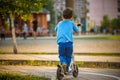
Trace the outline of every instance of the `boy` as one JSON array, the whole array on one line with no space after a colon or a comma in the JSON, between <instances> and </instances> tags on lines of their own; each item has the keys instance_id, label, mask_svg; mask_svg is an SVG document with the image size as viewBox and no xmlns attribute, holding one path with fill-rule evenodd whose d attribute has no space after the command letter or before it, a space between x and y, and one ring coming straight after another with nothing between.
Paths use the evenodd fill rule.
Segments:
<instances>
[{"instance_id":1,"label":"boy","mask_svg":"<svg viewBox=\"0 0 120 80\"><path fill-rule=\"evenodd\" d=\"M73 50L73 42L72 31L78 32L78 27L71 21L73 13L73 12L70 8L66 8L63 12L62 17L63 20L59 22L55 28L55 30L57 33L56 39L57 43L59 46L58 45L58 50L60 62L63 68L64 72L64 74L68 74L66 73L69 72L69 64L70 66Z\"/></svg>"}]
</instances>

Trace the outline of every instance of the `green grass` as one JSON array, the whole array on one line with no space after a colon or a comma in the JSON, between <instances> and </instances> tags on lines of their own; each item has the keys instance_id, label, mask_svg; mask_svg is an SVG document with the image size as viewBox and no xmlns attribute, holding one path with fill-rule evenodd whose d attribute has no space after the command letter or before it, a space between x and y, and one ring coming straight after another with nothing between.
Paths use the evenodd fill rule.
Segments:
<instances>
[{"instance_id":1,"label":"green grass","mask_svg":"<svg viewBox=\"0 0 120 80\"><path fill-rule=\"evenodd\" d=\"M37 66L55 66L59 64L59 61L45 61L31 60L22 60L24 61L20 60L22 61L16 60L3 60L5 61L0 61L0 65L24 65Z\"/></svg>"},{"instance_id":2,"label":"green grass","mask_svg":"<svg viewBox=\"0 0 120 80\"><path fill-rule=\"evenodd\" d=\"M120 36L108 36L107 38L109 39L116 40L120 40Z\"/></svg>"},{"instance_id":3,"label":"green grass","mask_svg":"<svg viewBox=\"0 0 120 80\"><path fill-rule=\"evenodd\" d=\"M120 58L120 53L74 53L75 56L119 56ZM43 55L58 55L58 53L53 53L41 52L28 52L26 53L17 53L20 54L30 54Z\"/></svg>"},{"instance_id":4,"label":"green grass","mask_svg":"<svg viewBox=\"0 0 120 80\"><path fill-rule=\"evenodd\" d=\"M74 53L75 56L116 56L120 57L120 53ZM58 53L54 53L40 52L20 52L22 53L18 52L18 54L30 54L43 55L58 55ZM15 53L11 53L0 51L0 54L13 54Z\"/></svg>"},{"instance_id":5,"label":"green grass","mask_svg":"<svg viewBox=\"0 0 120 80\"><path fill-rule=\"evenodd\" d=\"M85 39L92 40L120 40L120 36L118 35L113 35L115 36L111 35L108 35L110 36L104 35L106 36L100 36L88 37L77 37L73 39L78 40L84 39L87 40Z\"/></svg>"},{"instance_id":6,"label":"green grass","mask_svg":"<svg viewBox=\"0 0 120 80\"><path fill-rule=\"evenodd\" d=\"M0 80L47 80L43 77L39 77L30 75L23 75L15 73L7 73L3 72L5 73L0 73Z\"/></svg>"},{"instance_id":7,"label":"green grass","mask_svg":"<svg viewBox=\"0 0 120 80\"><path fill-rule=\"evenodd\" d=\"M79 56L115 56L120 57L120 53L77 53L74 55Z\"/></svg>"},{"instance_id":8,"label":"green grass","mask_svg":"<svg viewBox=\"0 0 120 80\"><path fill-rule=\"evenodd\" d=\"M72 37L76 40L120 40L120 35L99 35L101 36L97 35L93 36L89 36L85 35L86 36L80 35L78 36L77 36ZM55 40L57 38L53 37L39 37L41 38L37 38L37 40ZM34 40L34 39L33 38L33 40Z\"/></svg>"},{"instance_id":9,"label":"green grass","mask_svg":"<svg viewBox=\"0 0 120 80\"><path fill-rule=\"evenodd\" d=\"M4 54L5 53L1 50L0 49L0 54Z\"/></svg>"},{"instance_id":10,"label":"green grass","mask_svg":"<svg viewBox=\"0 0 120 80\"><path fill-rule=\"evenodd\" d=\"M12 61L9 60L5 61L0 61L0 65L23 65L36 66L47 66L54 67L52 66L57 67L58 63L59 64L61 63L58 61L39 61L35 60L23 61L16 61L18 60ZM120 69L119 65L120 67L120 63L105 62L90 62L76 61L75 63L79 66L77 67L90 68L107 68L116 69Z\"/></svg>"}]
</instances>

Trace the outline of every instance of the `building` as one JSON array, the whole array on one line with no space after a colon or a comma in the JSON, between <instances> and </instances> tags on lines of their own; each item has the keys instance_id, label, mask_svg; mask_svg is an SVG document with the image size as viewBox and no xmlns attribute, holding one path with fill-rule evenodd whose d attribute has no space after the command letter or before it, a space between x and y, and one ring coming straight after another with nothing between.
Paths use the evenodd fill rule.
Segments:
<instances>
[{"instance_id":1,"label":"building","mask_svg":"<svg viewBox=\"0 0 120 80\"><path fill-rule=\"evenodd\" d=\"M111 19L116 18L120 18L120 0L74 0L74 12L77 18L78 19L79 19L81 23L83 23L82 20L84 20L84 23L87 25L83 26L86 28L86 31L89 31L90 29L96 27L94 26L99 26L101 25L101 21L102 21L104 15L106 15ZM60 15L59 11L60 12L65 9L66 0L55 0L54 8L55 10L56 16L55 14L56 20L55 20L56 22L57 24L58 16Z\"/></svg>"},{"instance_id":2,"label":"building","mask_svg":"<svg viewBox=\"0 0 120 80\"><path fill-rule=\"evenodd\" d=\"M86 30L89 31L90 29L96 27L94 26L99 26L101 25L101 21L102 21L104 15L106 15L111 19L116 18L120 18L120 0L75 0L74 5L74 10L75 14L77 17L78 18L81 20L82 19L86 19Z\"/></svg>"},{"instance_id":3,"label":"building","mask_svg":"<svg viewBox=\"0 0 120 80\"><path fill-rule=\"evenodd\" d=\"M31 19L30 23L31 21L30 27L32 27L32 23L34 16L36 17L38 22L38 26L40 26L42 28L48 28L48 24L47 21L48 23L47 16L48 13L41 12L37 13L33 12L31 13L32 15L31 14Z\"/></svg>"},{"instance_id":4,"label":"building","mask_svg":"<svg viewBox=\"0 0 120 80\"><path fill-rule=\"evenodd\" d=\"M61 16L62 11L65 9L65 0L55 0L54 6L55 16L55 24L57 24L58 23Z\"/></svg>"},{"instance_id":5,"label":"building","mask_svg":"<svg viewBox=\"0 0 120 80\"><path fill-rule=\"evenodd\" d=\"M32 24L33 18L36 18L38 22L38 26L40 29L38 36L45 36L49 35L48 32L49 32L48 27L48 22L47 17L48 13L44 12L38 12L40 13L32 12L31 15L30 24L29 22L29 27L32 28L33 26L33 22Z\"/></svg>"},{"instance_id":6,"label":"building","mask_svg":"<svg viewBox=\"0 0 120 80\"><path fill-rule=\"evenodd\" d=\"M86 14L85 9L86 11L86 6L85 1L87 0L75 0L74 3L74 8L75 16L76 14L77 18L81 18L79 19L84 18L85 18Z\"/></svg>"},{"instance_id":7,"label":"building","mask_svg":"<svg viewBox=\"0 0 120 80\"><path fill-rule=\"evenodd\" d=\"M118 0L118 5L117 3L118 7L118 18L120 18L120 0Z\"/></svg>"},{"instance_id":8,"label":"building","mask_svg":"<svg viewBox=\"0 0 120 80\"><path fill-rule=\"evenodd\" d=\"M32 25L33 18L35 15L38 22L38 27L40 27L40 31L41 29L40 33L41 34L37 36L45 36L49 35L48 31L49 33L48 24L48 18L47 17L48 13L44 12L38 12L40 13L33 12L29 14L31 14L30 20L28 20L26 21L28 25L29 29L28 33L29 32L32 33L33 23ZM0 27L4 26L6 35L7 37L11 37L12 36L11 32L12 28L12 23L10 18L6 18L8 19L5 21L2 16L1 14L0 16ZM14 24L16 36L21 36L22 34L23 25L24 21L22 20L20 16L16 16L14 20Z\"/></svg>"},{"instance_id":9,"label":"building","mask_svg":"<svg viewBox=\"0 0 120 80\"><path fill-rule=\"evenodd\" d=\"M55 10L63 11L65 8L65 0L55 0L54 7Z\"/></svg>"},{"instance_id":10,"label":"building","mask_svg":"<svg viewBox=\"0 0 120 80\"><path fill-rule=\"evenodd\" d=\"M104 15L106 15L111 19L119 17L118 16L118 4L117 6L118 2L117 0L88 0L86 1L90 4L87 4L89 12L87 14L88 19L94 21L94 24L98 26L99 26L101 22Z\"/></svg>"}]
</instances>

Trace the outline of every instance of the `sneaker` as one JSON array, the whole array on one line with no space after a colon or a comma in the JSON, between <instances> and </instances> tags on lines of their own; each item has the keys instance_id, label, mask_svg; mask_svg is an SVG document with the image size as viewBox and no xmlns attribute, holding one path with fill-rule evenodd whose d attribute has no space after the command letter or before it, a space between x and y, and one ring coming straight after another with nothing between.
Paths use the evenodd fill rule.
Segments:
<instances>
[{"instance_id":1,"label":"sneaker","mask_svg":"<svg viewBox=\"0 0 120 80\"><path fill-rule=\"evenodd\" d=\"M63 71L65 75L67 74L66 69L67 65L66 64L62 64Z\"/></svg>"},{"instance_id":2,"label":"sneaker","mask_svg":"<svg viewBox=\"0 0 120 80\"><path fill-rule=\"evenodd\" d=\"M68 73L71 73L72 72L72 68L70 67L69 66Z\"/></svg>"}]
</instances>

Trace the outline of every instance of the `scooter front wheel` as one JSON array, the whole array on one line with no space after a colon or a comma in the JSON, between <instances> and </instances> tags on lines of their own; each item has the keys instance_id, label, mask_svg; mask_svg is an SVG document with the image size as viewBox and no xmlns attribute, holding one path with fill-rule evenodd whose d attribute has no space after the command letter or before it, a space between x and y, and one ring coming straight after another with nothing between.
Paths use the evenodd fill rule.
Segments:
<instances>
[{"instance_id":1,"label":"scooter front wheel","mask_svg":"<svg viewBox=\"0 0 120 80\"><path fill-rule=\"evenodd\" d=\"M78 66L75 64L73 64L74 69L72 73L74 75L72 76L76 78L77 77L79 73Z\"/></svg>"}]
</instances>

